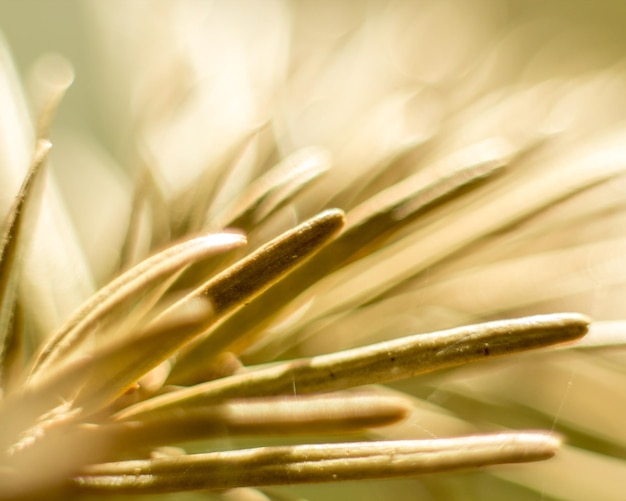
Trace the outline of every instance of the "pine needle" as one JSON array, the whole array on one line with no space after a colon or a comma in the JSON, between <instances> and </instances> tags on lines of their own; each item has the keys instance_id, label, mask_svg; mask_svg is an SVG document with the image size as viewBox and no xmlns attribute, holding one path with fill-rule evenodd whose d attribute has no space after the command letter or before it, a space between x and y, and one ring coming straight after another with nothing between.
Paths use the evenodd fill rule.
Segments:
<instances>
[{"instance_id":1,"label":"pine needle","mask_svg":"<svg viewBox=\"0 0 626 501\"><path fill-rule=\"evenodd\" d=\"M201 384L147 400L134 406L129 407L117 414L116 419L123 420L136 419L141 416L168 408L191 406L224 399L257 396L284 395L292 393L295 384L297 392L301 394L334 391L361 385L386 382L410 377L445 368L574 340L585 335L589 319L582 315L565 313L531 317L480 324L427 334L421 334L345 351L282 363L243 374Z\"/></svg>"},{"instance_id":2,"label":"pine needle","mask_svg":"<svg viewBox=\"0 0 626 501\"><path fill-rule=\"evenodd\" d=\"M5 220L2 231L2 238L0 242L0 358L4 360L4 354L7 349L7 343L11 343L11 335L12 321L16 304L17 273L20 267L19 259L21 243L23 237L25 216L28 210L34 210L33 204L37 202L39 198L35 193L37 184L43 173L43 169L52 144L46 140L40 140L37 145L33 161L13 204ZM3 360L0 375L4 375L5 369Z\"/></svg>"},{"instance_id":3,"label":"pine needle","mask_svg":"<svg viewBox=\"0 0 626 501\"><path fill-rule=\"evenodd\" d=\"M32 369L31 380L61 358L66 356L71 350L75 350L90 332L95 323L111 313L118 306L144 291L154 286L161 280L191 263L221 252L227 251L245 244L246 240L244 236L236 233L223 233L204 236L175 245L145 260L123 274L90 298L60 329L49 338L39 351Z\"/></svg>"},{"instance_id":4,"label":"pine needle","mask_svg":"<svg viewBox=\"0 0 626 501\"><path fill-rule=\"evenodd\" d=\"M120 493L160 493L207 489L225 489L244 486L257 486L416 476L421 474L481 467L497 464L543 460L553 456L559 445L559 439L550 434L522 432L435 440L307 445L275 447L182 456L149 460L124 461L86 467L73 481L79 492Z\"/></svg>"}]
</instances>

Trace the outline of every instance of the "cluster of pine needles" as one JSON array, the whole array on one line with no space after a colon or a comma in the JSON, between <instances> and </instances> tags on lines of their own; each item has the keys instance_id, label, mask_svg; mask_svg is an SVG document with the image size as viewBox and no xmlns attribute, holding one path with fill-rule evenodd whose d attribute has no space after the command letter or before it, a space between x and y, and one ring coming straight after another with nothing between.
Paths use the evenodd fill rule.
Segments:
<instances>
[{"instance_id":1,"label":"cluster of pine needles","mask_svg":"<svg viewBox=\"0 0 626 501\"><path fill-rule=\"evenodd\" d=\"M449 102L457 102L438 127L375 150L369 163L337 169L326 149L311 145L286 151L280 120L275 117L250 127L179 194L164 194L158 172L158 146L151 145L150 120L140 147L129 219L116 266L105 283L50 332L39 333L36 307L28 300L33 281L28 254L57 244L35 229L42 214L51 215L49 166L51 122L71 80L54 76L40 92L32 162L4 220L0 250L0 499L64 499L197 492L233 499L295 499L294 491L272 491L272 486L397 478L419 478L421 493L446 495L441 479L462 477L428 475L486 468L495 485L507 484L548 497L586 496L581 477L600 470L607 500L614 496L626 456L626 434L612 426L626 408L617 383L625 377L618 348L626 335L621 321L592 322L585 300L598 284L625 282L624 239L610 236L623 207L619 181L626 171L626 129L614 125L589 137L584 128L497 130L500 119L562 92L564 105L584 117L584 95L602 89L617 94L626 81L617 70L567 82L508 88L504 97L479 86L462 96L449 90ZM394 95L394 105L427 104L435 84ZM494 466L541 461L563 453L544 468ZM382 125L381 113L359 130L361 148L371 125ZM352 42L372 27L364 22L350 32ZM299 82L296 69L286 82ZM68 218L60 209L52 218Z\"/></svg>"}]
</instances>

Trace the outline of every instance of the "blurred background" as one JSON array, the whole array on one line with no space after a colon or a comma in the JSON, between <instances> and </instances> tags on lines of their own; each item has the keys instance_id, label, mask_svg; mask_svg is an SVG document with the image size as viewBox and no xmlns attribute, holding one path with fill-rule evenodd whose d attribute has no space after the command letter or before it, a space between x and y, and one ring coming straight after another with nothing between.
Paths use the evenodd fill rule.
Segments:
<instances>
[{"instance_id":1,"label":"blurred background","mask_svg":"<svg viewBox=\"0 0 626 501\"><path fill-rule=\"evenodd\" d=\"M97 0L78 1L74 0L1 0L0 5L0 27L22 77L27 78L35 62L45 53L60 53L73 64L77 77L71 91L65 99L56 122L55 128L71 127L98 138L98 142L114 157L123 161L128 150L129 110L126 76L122 73L128 54L110 54L132 35L128 30L135 9L127 2L117 1L107 2L105 7ZM505 34L524 25L538 26L535 40L528 40L528 53L539 52L546 43L557 47L559 56L552 61L554 68L547 68L546 78L559 75L560 67L570 62L580 70L600 68L623 60L626 41L624 26L626 22L626 5L618 0L584 1L557 0L543 1L502 0L493 2L471 1L455 7L464 14L472 13L468 20L480 18L497 41ZM328 19L312 19L313 23L326 24L332 31L333 8L339 10L339 16L350 16L350 8L332 6L332 2L320 2L329 6L323 10ZM341 3L357 5L352 10L363 11L367 5L403 2L348 2ZM118 24L101 26L109 21L97 18L103 13L99 9L111 12L103 17L118 17ZM434 2L413 2L417 9L431 9ZM233 10L250 11L250 6L245 2L237 2ZM528 61L519 61L518 72L522 74ZM166 2L157 2L149 9L158 11ZM451 30L457 30L463 20L455 19Z\"/></svg>"},{"instance_id":2,"label":"blurred background","mask_svg":"<svg viewBox=\"0 0 626 501\"><path fill-rule=\"evenodd\" d=\"M20 1L4 0L0 2L0 26L22 76L26 77L35 61L45 53L58 52L71 61L78 75L71 92L66 98L57 120L57 127L73 127L93 135L115 156L123 155L125 142L124 113L128 108L124 103L123 94L117 99L111 98L111 90L122 92L123 87L111 73L116 65L114 61L103 59L102 43L117 43L103 41L97 28L97 0L78 1L72 0L24 0ZM495 15L486 9L495 9L498 23L497 31L502 34L521 24L548 22L560 27L561 32L544 33L535 43L540 47L544 42L561 39L563 54L575 61L589 53L595 56L586 60L593 66L600 67L623 59L625 42L626 5L618 0L587 1L583 0L539 1L504 0L496 2L469 1L464 9L474 10L477 18L484 16L489 22ZM114 0L101 8L109 9L123 19L133 10L128 3ZM244 11L249 7L241 1L239 9ZM371 4L376 2L343 2L341 3ZM418 2L427 8L430 2ZM130 34L121 33L120 37L125 38ZM119 53L122 60L127 56ZM116 29L125 29L121 24ZM437 50L434 44L430 49Z\"/></svg>"}]
</instances>

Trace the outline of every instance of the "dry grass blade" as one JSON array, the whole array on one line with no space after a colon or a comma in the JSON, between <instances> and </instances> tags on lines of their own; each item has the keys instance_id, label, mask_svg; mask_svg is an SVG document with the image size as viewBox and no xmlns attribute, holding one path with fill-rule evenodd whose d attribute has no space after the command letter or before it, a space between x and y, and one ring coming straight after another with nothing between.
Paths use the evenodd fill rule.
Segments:
<instances>
[{"instance_id":1,"label":"dry grass blade","mask_svg":"<svg viewBox=\"0 0 626 501\"><path fill-rule=\"evenodd\" d=\"M526 432L419 441L398 441L371 443L351 443L274 447L183 456L150 460L126 461L96 465L85 468L73 481L78 491L128 493L160 493L207 489L223 489L245 486L255 486L382 478L409 477L422 474L480 467L497 464L526 462L548 459L554 455L560 444L559 439L550 434Z\"/></svg>"},{"instance_id":2,"label":"dry grass blade","mask_svg":"<svg viewBox=\"0 0 626 501\"><path fill-rule=\"evenodd\" d=\"M240 247L246 243L246 237L237 233L219 233L196 238L171 247L140 263L113 281L88 300L41 348L33 366L32 373L34 377L66 355L71 350L76 349L98 320L108 315L121 304L153 286L161 280L187 265L212 255Z\"/></svg>"},{"instance_id":3,"label":"dry grass blade","mask_svg":"<svg viewBox=\"0 0 626 501\"><path fill-rule=\"evenodd\" d=\"M192 408L176 409L171 412L155 413L142 420L119 422L95 430L111 437L106 443L123 444L124 450L129 451L135 447L150 450L157 446L181 443L221 436L254 435L268 436L289 434L346 433L392 424L406 417L410 413L411 405L409 399L377 393L340 392L328 395L275 397L227 401L223 403Z\"/></svg>"},{"instance_id":4,"label":"dry grass blade","mask_svg":"<svg viewBox=\"0 0 626 501\"><path fill-rule=\"evenodd\" d=\"M110 339L98 350L62 367L42 378L22 393L8 396L1 408L4 436L9 437L23 435L21 442L28 443L41 438L36 431L30 436L29 428L37 430L37 424L46 413L58 407L61 401L68 407L63 413L72 419L92 414L105 406L122 394L143 375L166 359L195 333L195 324L213 313L206 301L199 300L188 304L186 310L179 310L168 319L163 319L159 324L147 327L145 331L119 339Z\"/></svg>"},{"instance_id":5,"label":"dry grass blade","mask_svg":"<svg viewBox=\"0 0 626 501\"><path fill-rule=\"evenodd\" d=\"M10 338L6 339L3 346L1 372L2 384L3 391L8 394L15 390L16 386L20 384L25 367L28 350L28 343L26 339L24 321L24 314L19 302L15 304L10 332Z\"/></svg>"},{"instance_id":6,"label":"dry grass blade","mask_svg":"<svg viewBox=\"0 0 626 501\"><path fill-rule=\"evenodd\" d=\"M215 224L219 227L231 226L243 229L248 232L263 220L287 203L304 188L330 168L330 161L329 156L325 151L315 148L306 148L291 155L271 170L251 184L234 205L217 218Z\"/></svg>"},{"instance_id":7,"label":"dry grass blade","mask_svg":"<svg viewBox=\"0 0 626 501\"><path fill-rule=\"evenodd\" d=\"M207 168L193 184L176 196L171 204L175 235L183 234L193 231L201 231L212 227L221 228L220 226L211 225L211 219L217 210L215 206L215 201L222 196L222 191L225 184L234 167L255 143L267 124L253 127L242 135L236 142L227 149L212 168Z\"/></svg>"},{"instance_id":8,"label":"dry grass blade","mask_svg":"<svg viewBox=\"0 0 626 501\"><path fill-rule=\"evenodd\" d=\"M379 193L348 213L348 222L346 230L334 244L311 265L320 266L326 271L330 272L362 255L368 254L380 246L394 234L423 215L454 198L459 197L491 178L503 169L510 157L510 150L503 144L495 144L492 140L471 147L458 153L446 162L451 164L453 168L448 167L445 174L419 173Z\"/></svg>"},{"instance_id":9,"label":"dry grass blade","mask_svg":"<svg viewBox=\"0 0 626 501\"><path fill-rule=\"evenodd\" d=\"M265 221L288 203L292 202L294 197L330 168L329 156L325 151L318 148L306 148L296 152L278 164L264 175L253 181L246 187L244 192L236 195L235 200L219 211L217 215L213 216L208 223L203 223L201 227L220 228L230 227L240 229L247 234L252 247L256 247L259 243L265 243L265 240L257 238L258 229L263 227ZM209 276L215 273L221 263L211 263L189 270L186 278L200 275ZM181 280L181 285L186 286L185 277Z\"/></svg>"},{"instance_id":10,"label":"dry grass blade","mask_svg":"<svg viewBox=\"0 0 626 501\"><path fill-rule=\"evenodd\" d=\"M48 141L40 140L37 145L33 161L12 207L4 222L0 244L0 357L3 358L7 342L10 342L10 333L16 298L16 273L19 268L17 261L20 242L24 229L24 222L27 206L36 200L35 189L38 180L41 176L51 145ZM3 367L1 373L5 373Z\"/></svg>"},{"instance_id":11,"label":"dry grass blade","mask_svg":"<svg viewBox=\"0 0 626 501\"><path fill-rule=\"evenodd\" d=\"M528 221L542 213L594 187L612 180L626 172L626 151L623 147L624 131L598 141L598 150L591 153L581 152L566 176L561 171L550 171L518 185L501 187L501 191L476 200L462 211L454 211L440 217L429 225L415 231L407 239L392 244L383 249L375 256L370 256L342 270L325 285L333 289L316 303L315 311L307 317L307 321L374 300L388 293L395 287L413 278L428 268L443 262L451 256L482 240L511 229Z\"/></svg>"},{"instance_id":12,"label":"dry grass blade","mask_svg":"<svg viewBox=\"0 0 626 501\"><path fill-rule=\"evenodd\" d=\"M344 212L337 209L332 209L323 212L270 242L237 263L200 288L199 293L209 298L218 313L224 313L250 300L278 281L295 267L301 264L328 243L344 227Z\"/></svg>"},{"instance_id":13,"label":"dry grass blade","mask_svg":"<svg viewBox=\"0 0 626 501\"><path fill-rule=\"evenodd\" d=\"M206 300L199 298L194 302L188 302L185 307L178 309L169 316L147 326L144 331L118 339L107 339L100 348L93 353L48 376L39 387L34 387L32 391L41 394L51 393L57 399L61 397L68 401L73 401L75 407L80 408L87 414L98 410L120 396L145 374L160 364L196 335L197 331L196 325L214 317L214 312ZM45 400L39 396L39 401Z\"/></svg>"},{"instance_id":14,"label":"dry grass blade","mask_svg":"<svg viewBox=\"0 0 626 501\"><path fill-rule=\"evenodd\" d=\"M498 173L506 163L510 153L504 145L490 143L476 145L450 161L455 168L446 176L426 176L418 174L394 186L350 212L347 216L348 222L345 231L299 270L249 306L244 317L233 317L217 328L212 337L224 337L231 332L245 332L262 328L268 320L285 305L284 297L295 297L318 280L320 276L327 275L349 262L380 247L392 235L401 230L421 216L452 198L459 196ZM185 358L185 364L191 367L210 356L215 349L208 339L206 344L199 344ZM187 383L180 371L174 371L174 382Z\"/></svg>"},{"instance_id":15,"label":"dry grass blade","mask_svg":"<svg viewBox=\"0 0 626 501\"><path fill-rule=\"evenodd\" d=\"M589 319L582 315L564 313L485 323L427 334L421 334L336 353L292 361L234 376L201 384L148 400L121 411L116 417L120 420L136 419L149 413L170 408L200 405L229 398L293 394L294 390L301 394L333 391L373 383L381 383L414 376L445 368L574 340L586 334Z\"/></svg>"},{"instance_id":16,"label":"dry grass blade","mask_svg":"<svg viewBox=\"0 0 626 501\"><path fill-rule=\"evenodd\" d=\"M292 271L324 246L344 227L344 213L336 208L323 212L266 244L215 277L171 308L175 308L193 298L201 296L209 298L218 316L223 316L244 305ZM210 334L206 342L211 348L208 358L212 358L237 339L231 331L220 331L219 335ZM214 322L199 327L199 334L207 331ZM192 365L185 361L183 370L195 370L196 366ZM198 361L198 365L204 366L207 362L206 358Z\"/></svg>"}]
</instances>

